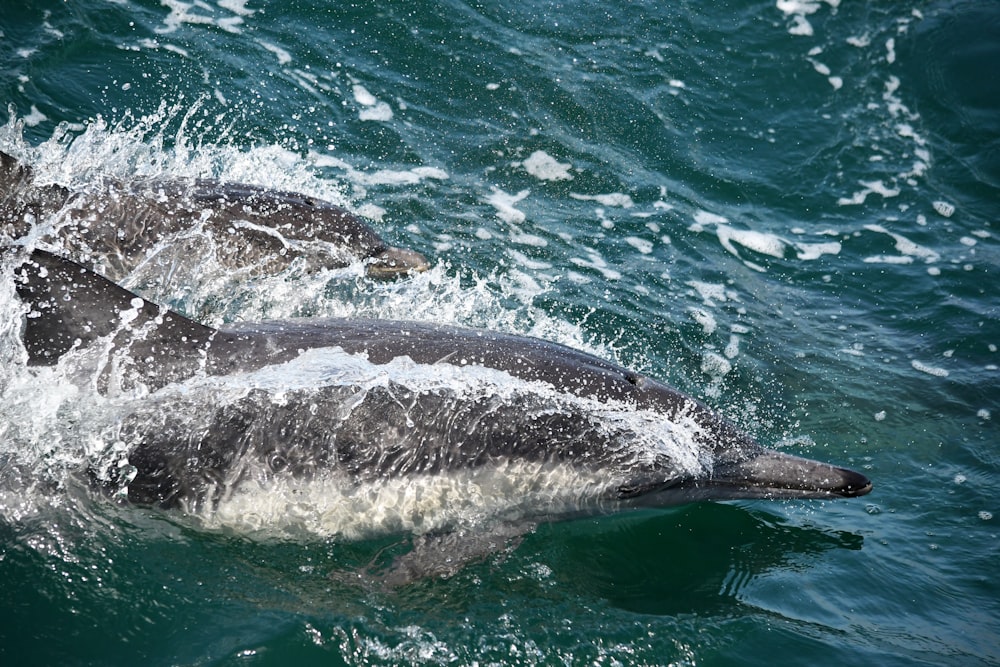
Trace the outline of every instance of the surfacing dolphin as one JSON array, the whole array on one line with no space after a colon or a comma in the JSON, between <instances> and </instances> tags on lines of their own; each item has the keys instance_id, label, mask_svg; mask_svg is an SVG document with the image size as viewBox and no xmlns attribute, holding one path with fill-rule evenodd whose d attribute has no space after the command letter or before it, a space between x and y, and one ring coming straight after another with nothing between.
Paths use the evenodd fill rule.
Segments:
<instances>
[{"instance_id":1,"label":"surfacing dolphin","mask_svg":"<svg viewBox=\"0 0 1000 667\"><path fill-rule=\"evenodd\" d=\"M192 180L138 179L128 182L107 179L75 192L56 184L36 184L32 169L0 151L0 236L12 241L27 236L35 224L54 220L53 231L42 238L69 256L114 280L122 280L141 265L151 265L154 282L184 282L184 272L195 273L211 258L228 270L240 270L251 276L278 273L297 259L308 269L345 267L354 261L365 260L369 277L388 278L429 268L426 258L414 251L388 245L367 223L344 209L313 197L254 186L202 179Z\"/></svg>"},{"instance_id":2,"label":"surfacing dolphin","mask_svg":"<svg viewBox=\"0 0 1000 667\"><path fill-rule=\"evenodd\" d=\"M329 511L358 506L364 496L377 519L350 534L408 531L418 535L448 535L462 529L462 517L474 516L506 539L531 522L610 512L629 507L669 505L703 499L858 497L871 491L871 482L861 473L768 449L692 397L598 357L544 340L495 332L412 322L338 319L260 323L212 329L145 300L77 264L44 251L7 250L17 255L16 291L27 307L22 339L31 365L54 365L67 355L95 357L91 372L101 392L150 390L122 419L115 437L127 446L127 461L111 467L126 472L99 475L103 484L133 503L208 515L249 494L293 488L287 507L301 503L301 483L319 484L337 497ZM440 493L440 502L427 504L431 493ZM443 546L423 550L440 557ZM318 381L301 380L311 372Z\"/></svg>"}]
</instances>

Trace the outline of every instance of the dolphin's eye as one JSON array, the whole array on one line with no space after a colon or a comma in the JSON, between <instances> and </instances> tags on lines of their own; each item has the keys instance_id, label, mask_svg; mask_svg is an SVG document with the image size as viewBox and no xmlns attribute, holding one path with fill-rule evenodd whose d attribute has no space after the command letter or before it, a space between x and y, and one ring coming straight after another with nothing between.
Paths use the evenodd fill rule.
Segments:
<instances>
[{"instance_id":1,"label":"dolphin's eye","mask_svg":"<svg viewBox=\"0 0 1000 667\"><path fill-rule=\"evenodd\" d=\"M268 458L268 465L273 472L281 472L288 468L288 460L278 452L272 452Z\"/></svg>"}]
</instances>

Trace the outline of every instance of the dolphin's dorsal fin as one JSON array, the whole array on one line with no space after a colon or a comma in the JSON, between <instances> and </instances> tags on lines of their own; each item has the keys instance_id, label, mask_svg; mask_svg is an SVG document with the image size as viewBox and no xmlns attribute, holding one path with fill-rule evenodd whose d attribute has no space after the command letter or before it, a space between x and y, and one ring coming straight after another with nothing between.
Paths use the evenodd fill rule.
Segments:
<instances>
[{"instance_id":1,"label":"dolphin's dorsal fin","mask_svg":"<svg viewBox=\"0 0 1000 667\"><path fill-rule=\"evenodd\" d=\"M201 356L190 353L207 349L215 330L147 301L77 263L36 248L15 272L16 288L19 298L29 307L23 332L23 341L31 365L54 365L69 349L86 347L97 340L112 337L114 349L128 348L128 356L148 367L149 374L160 374L163 363L173 362L171 372L176 371L177 362L196 361ZM179 365L189 367L190 362Z\"/></svg>"}]
</instances>

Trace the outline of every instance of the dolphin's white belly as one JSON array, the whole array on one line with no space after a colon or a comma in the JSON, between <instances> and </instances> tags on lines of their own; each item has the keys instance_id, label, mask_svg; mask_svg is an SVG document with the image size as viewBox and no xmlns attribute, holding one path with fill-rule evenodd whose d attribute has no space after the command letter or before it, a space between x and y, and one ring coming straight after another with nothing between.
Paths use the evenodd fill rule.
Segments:
<instances>
[{"instance_id":1,"label":"dolphin's white belly","mask_svg":"<svg viewBox=\"0 0 1000 667\"><path fill-rule=\"evenodd\" d=\"M214 508L203 508L197 518L204 527L267 536L311 536L341 538L351 540L396 533L424 534L466 528L488 529L499 523L520 525L529 522L599 512L610 480L604 475L568 465L518 461L448 472L379 479L356 483L333 474L314 479L283 478L263 484L243 484Z\"/></svg>"}]
</instances>

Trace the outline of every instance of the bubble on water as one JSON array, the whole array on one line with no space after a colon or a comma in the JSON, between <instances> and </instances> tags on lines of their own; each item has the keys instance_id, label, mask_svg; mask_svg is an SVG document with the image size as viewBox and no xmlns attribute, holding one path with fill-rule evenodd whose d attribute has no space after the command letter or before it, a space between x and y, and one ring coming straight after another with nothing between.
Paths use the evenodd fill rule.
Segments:
<instances>
[{"instance_id":1,"label":"bubble on water","mask_svg":"<svg viewBox=\"0 0 1000 667\"><path fill-rule=\"evenodd\" d=\"M934 201L932 205L935 211L940 215L947 218L952 216L956 210L954 205L948 202L937 200L939 201Z\"/></svg>"},{"instance_id":2,"label":"bubble on water","mask_svg":"<svg viewBox=\"0 0 1000 667\"><path fill-rule=\"evenodd\" d=\"M915 370L937 377L949 377L949 371L939 367L932 366L916 360L912 360L911 365Z\"/></svg>"}]
</instances>

